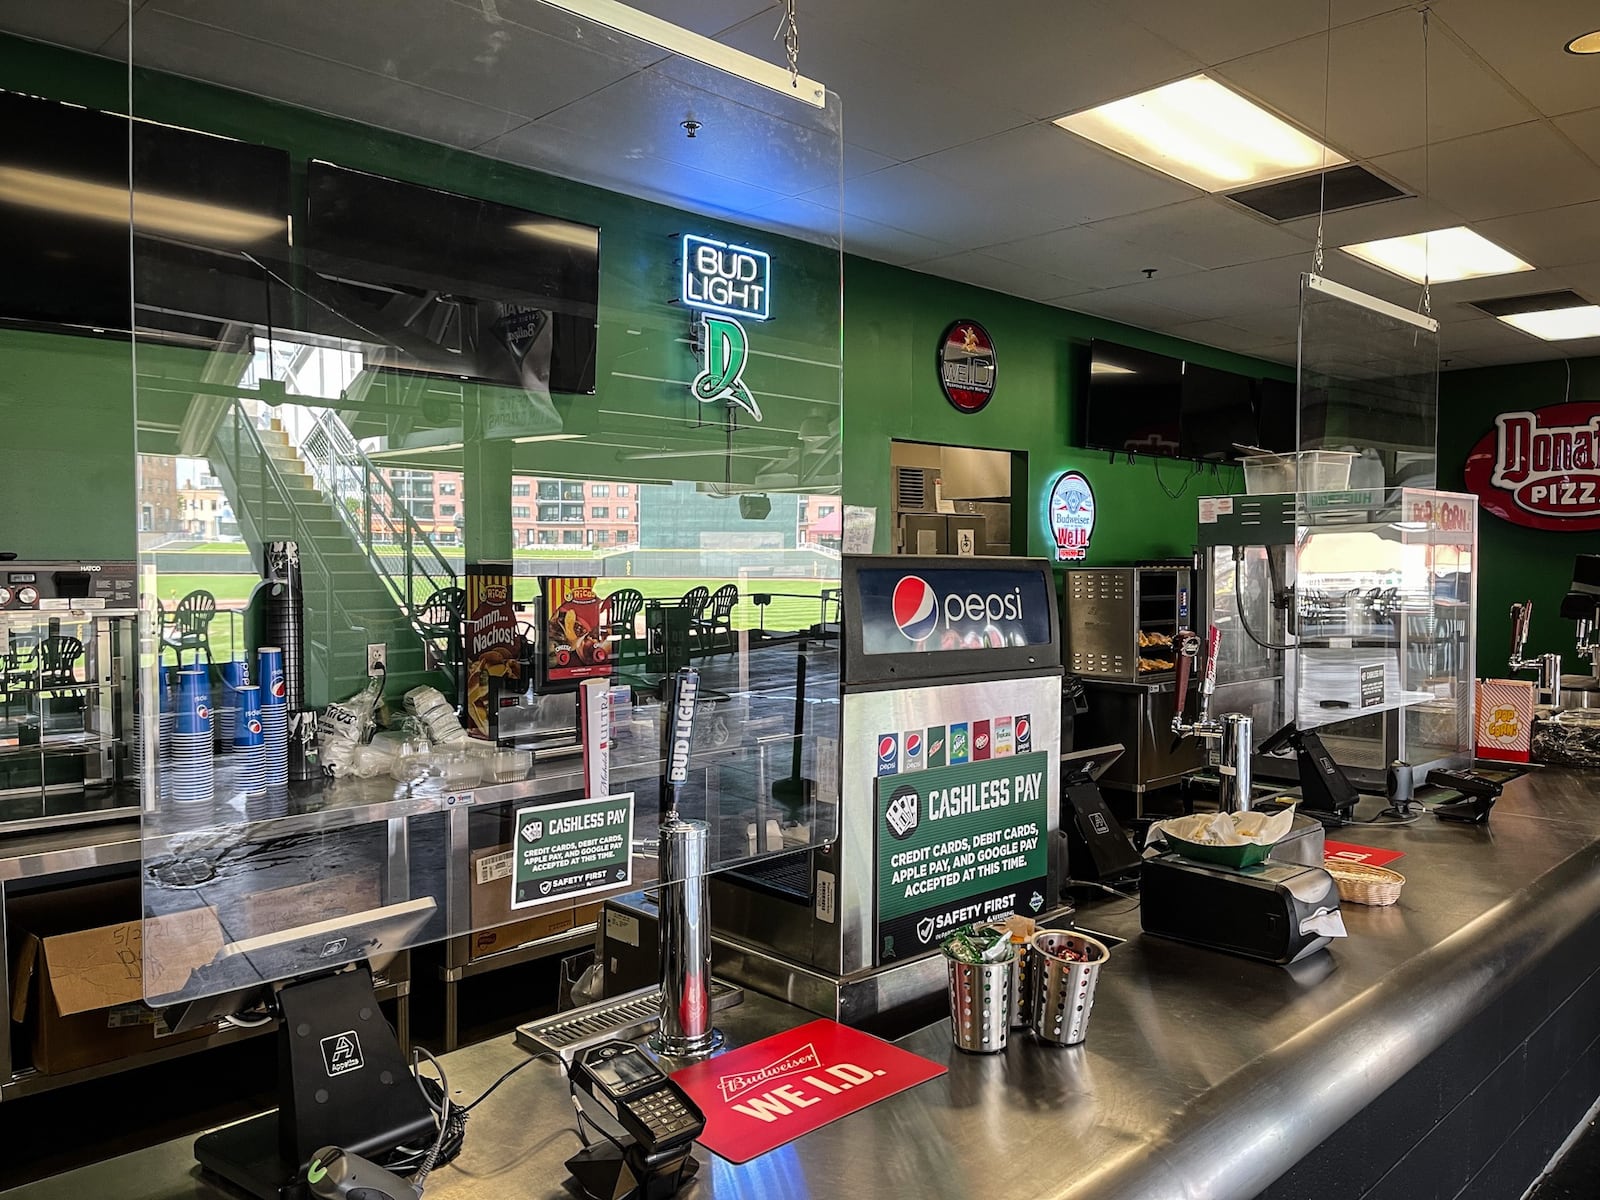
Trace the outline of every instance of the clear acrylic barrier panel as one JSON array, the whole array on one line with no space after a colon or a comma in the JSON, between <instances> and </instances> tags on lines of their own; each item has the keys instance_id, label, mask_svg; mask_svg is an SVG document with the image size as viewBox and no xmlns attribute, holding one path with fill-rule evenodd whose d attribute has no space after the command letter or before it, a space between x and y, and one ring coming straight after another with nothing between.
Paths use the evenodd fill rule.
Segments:
<instances>
[{"instance_id":1,"label":"clear acrylic barrier panel","mask_svg":"<svg viewBox=\"0 0 1600 1200\"><path fill-rule=\"evenodd\" d=\"M1429 318L1316 276L1302 276L1298 363L1299 441L1300 449L1352 451L1358 455L1351 467L1350 487L1433 487L1436 483L1439 354L1437 325Z\"/></svg>"},{"instance_id":2,"label":"clear acrylic barrier panel","mask_svg":"<svg viewBox=\"0 0 1600 1200\"><path fill-rule=\"evenodd\" d=\"M836 836L841 372L840 107L753 82L535 0L234 4L211 0L130 4L130 111L92 114L129 151L133 183L134 399L141 478L169 478L181 502L172 529L140 540L141 727L173 729L143 747L145 986L155 1004L220 996L515 920L555 930L605 894L653 883L673 682L683 666L700 672L692 750L674 801L679 815L708 822L714 870ZM578 751L576 690L583 677L605 677L610 708L609 805ZM382 658L381 699L365 728L370 653Z\"/></svg>"}]
</instances>

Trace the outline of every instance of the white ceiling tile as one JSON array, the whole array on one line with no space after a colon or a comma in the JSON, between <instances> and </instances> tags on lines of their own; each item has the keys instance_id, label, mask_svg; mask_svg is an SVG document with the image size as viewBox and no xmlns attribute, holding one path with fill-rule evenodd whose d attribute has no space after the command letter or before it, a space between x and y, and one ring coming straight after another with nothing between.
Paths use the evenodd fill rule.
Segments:
<instances>
[{"instance_id":1,"label":"white ceiling tile","mask_svg":"<svg viewBox=\"0 0 1600 1200\"><path fill-rule=\"evenodd\" d=\"M858 0L847 6L849 28L886 55L924 65L928 77L946 79L969 93L1039 118L1050 119L1192 74L1202 67L1198 60L1125 17L1118 5L1047 0L1012 0L990 5L977 17L969 0Z\"/></svg>"},{"instance_id":2,"label":"white ceiling tile","mask_svg":"<svg viewBox=\"0 0 1600 1200\"><path fill-rule=\"evenodd\" d=\"M841 96L851 143L902 162L1027 123L1028 116L993 99L978 79L972 81L977 91L970 94L953 85L938 63L923 63L906 56L890 54L852 34L847 24L838 26L810 17L817 34L805 36L807 18L802 15L802 71L824 83ZM777 17L775 9L724 32L717 40L770 62L782 62L782 43L771 40Z\"/></svg>"},{"instance_id":3,"label":"white ceiling tile","mask_svg":"<svg viewBox=\"0 0 1600 1200\"><path fill-rule=\"evenodd\" d=\"M1554 123L1561 132L1575 143L1592 160L1600 162L1600 108L1592 108L1557 118ZM1600 79L1596 80L1596 94L1600 96ZM1595 73L1600 77L1600 69Z\"/></svg>"},{"instance_id":4,"label":"white ceiling tile","mask_svg":"<svg viewBox=\"0 0 1600 1200\"><path fill-rule=\"evenodd\" d=\"M630 6L641 10L703 35L712 36L760 14L770 12L772 26L776 29L779 13L773 8L772 0L630 0ZM471 0L479 4L483 0Z\"/></svg>"},{"instance_id":5,"label":"white ceiling tile","mask_svg":"<svg viewBox=\"0 0 1600 1200\"><path fill-rule=\"evenodd\" d=\"M1136 288L1120 288L1108 291L1101 291L1058 298L1052 302L1057 306L1153 331L1164 332L1181 325L1193 323L1196 315L1144 297Z\"/></svg>"},{"instance_id":6,"label":"white ceiling tile","mask_svg":"<svg viewBox=\"0 0 1600 1200\"><path fill-rule=\"evenodd\" d=\"M1436 315L1442 307L1454 303L1467 304L1477 300L1542 293L1564 289L1569 286L1567 273L1561 269L1551 268L1432 285L1431 292Z\"/></svg>"},{"instance_id":7,"label":"white ceiling tile","mask_svg":"<svg viewBox=\"0 0 1600 1200\"><path fill-rule=\"evenodd\" d=\"M579 99L538 120L541 128L564 131L568 136L606 145L619 158L647 157L668 160L689 168L734 179L772 193L796 195L816 191L837 204L840 186L842 144L831 129L807 125L806 116L816 111L792 104L797 119L784 122L727 97L692 88L668 71L645 69ZM688 136L682 122L691 118L701 123L694 138Z\"/></svg>"},{"instance_id":8,"label":"white ceiling tile","mask_svg":"<svg viewBox=\"0 0 1600 1200\"><path fill-rule=\"evenodd\" d=\"M1034 123L917 159L916 168L949 180L977 194L993 197L998 208L1020 207L1061 218L1051 224L1039 224L1040 228L1056 228L1118 213L1137 211L1196 196L1194 189L1100 149L1048 123Z\"/></svg>"},{"instance_id":9,"label":"white ceiling tile","mask_svg":"<svg viewBox=\"0 0 1600 1200\"><path fill-rule=\"evenodd\" d=\"M1497 319L1477 313L1475 319L1453 321L1441 327L1440 354L1454 356L1458 351L1477 356L1488 349L1526 349L1530 340L1530 335Z\"/></svg>"},{"instance_id":10,"label":"white ceiling tile","mask_svg":"<svg viewBox=\"0 0 1600 1200\"><path fill-rule=\"evenodd\" d=\"M1204 320L1175 325L1165 331L1176 337L1202 344L1243 353L1247 353L1280 342L1282 338L1243 328L1237 323L1214 320Z\"/></svg>"},{"instance_id":11,"label":"white ceiling tile","mask_svg":"<svg viewBox=\"0 0 1600 1200\"><path fill-rule=\"evenodd\" d=\"M949 254L953 248L946 244L848 214L797 197L786 197L769 205L753 210L749 218L759 227L799 235L811 240L831 244L842 227L843 248L850 254L899 265L926 260Z\"/></svg>"},{"instance_id":12,"label":"white ceiling tile","mask_svg":"<svg viewBox=\"0 0 1600 1200\"><path fill-rule=\"evenodd\" d=\"M0 30L27 38L90 51L98 51L124 30L129 8L127 0L76 0L72 3L49 3L38 0L0 0Z\"/></svg>"},{"instance_id":13,"label":"white ceiling tile","mask_svg":"<svg viewBox=\"0 0 1600 1200\"><path fill-rule=\"evenodd\" d=\"M949 243L959 249L972 249L987 242L1013 239L1065 225L1072 221L1071 214L1041 203L1038 208L1006 205L1004 195L992 191L993 181L979 178L969 187L924 171L919 164L901 164L846 181L842 206L848 213Z\"/></svg>"},{"instance_id":14,"label":"white ceiling tile","mask_svg":"<svg viewBox=\"0 0 1600 1200\"><path fill-rule=\"evenodd\" d=\"M1569 39L1600 27L1600 17L1593 0L1538 0L1534 3L1518 3L1513 0L1433 0L1435 20L1466 41L1476 53L1549 116L1593 106L1599 85L1596 81L1596 65L1593 59L1565 53L1564 46Z\"/></svg>"},{"instance_id":15,"label":"white ceiling tile","mask_svg":"<svg viewBox=\"0 0 1600 1200\"><path fill-rule=\"evenodd\" d=\"M1600 351L1600 343L1595 339L1565 342L1547 342L1530 336L1525 336L1521 346L1485 347L1472 349L1469 355L1484 366L1511 365L1529 362L1548 361L1578 355L1593 355ZM1552 395L1549 399L1550 403L1558 402L1560 396Z\"/></svg>"},{"instance_id":16,"label":"white ceiling tile","mask_svg":"<svg viewBox=\"0 0 1600 1200\"><path fill-rule=\"evenodd\" d=\"M976 251L964 251L958 253L907 264L913 269L924 273L958 280L1014 296L1043 301L1069 294L1081 294L1085 288L1082 282L1051 273L996 259Z\"/></svg>"},{"instance_id":17,"label":"white ceiling tile","mask_svg":"<svg viewBox=\"0 0 1600 1200\"><path fill-rule=\"evenodd\" d=\"M1159 275L1153 280L1118 289L1114 294L1127 293L1192 314L1195 319L1229 319L1241 314L1273 307L1294 308L1298 305L1300 278L1309 265L1308 256L1298 254L1277 259L1164 278Z\"/></svg>"},{"instance_id":18,"label":"white ceiling tile","mask_svg":"<svg viewBox=\"0 0 1600 1200\"><path fill-rule=\"evenodd\" d=\"M1230 62L1213 73L1304 127L1343 154L1364 159L1424 144L1423 52L1420 17L1408 8L1334 30L1329 81L1327 38L1323 33ZM1433 37L1429 57L1427 90L1431 141L1453 138L1530 120L1534 113L1448 38Z\"/></svg>"},{"instance_id":19,"label":"white ceiling tile","mask_svg":"<svg viewBox=\"0 0 1600 1200\"><path fill-rule=\"evenodd\" d=\"M994 257L1078 279L1095 288L1110 288L1144 281L1144 270L1153 268L1160 279L1192 274L1201 270L1195 265L1148 248L1130 243L1085 226L1080 226L986 247L984 252Z\"/></svg>"},{"instance_id":20,"label":"white ceiling tile","mask_svg":"<svg viewBox=\"0 0 1600 1200\"><path fill-rule=\"evenodd\" d=\"M843 178L849 179L874 172L895 164L896 160L847 142L843 146Z\"/></svg>"},{"instance_id":21,"label":"white ceiling tile","mask_svg":"<svg viewBox=\"0 0 1600 1200\"><path fill-rule=\"evenodd\" d=\"M1248 214L1216 198L1206 197L1140 213L1095 222L1090 228L1145 248L1156 250L1205 269L1273 258L1312 248L1312 242L1265 219Z\"/></svg>"},{"instance_id":22,"label":"white ceiling tile","mask_svg":"<svg viewBox=\"0 0 1600 1200\"><path fill-rule=\"evenodd\" d=\"M1274 344L1298 338L1299 328L1299 310L1297 305L1279 305L1265 309L1256 309L1230 316L1224 324L1243 329L1264 344Z\"/></svg>"},{"instance_id":23,"label":"white ceiling tile","mask_svg":"<svg viewBox=\"0 0 1600 1200\"><path fill-rule=\"evenodd\" d=\"M1434 198L1473 221L1600 199L1600 169L1585 159L1543 122L1531 123L1432 145L1430 165L1420 148L1378 158L1373 165L1418 192L1428 191ZM1431 186L1423 187L1431 173Z\"/></svg>"},{"instance_id":24,"label":"white ceiling tile","mask_svg":"<svg viewBox=\"0 0 1600 1200\"><path fill-rule=\"evenodd\" d=\"M1220 63L1284 43L1324 32L1328 25L1328 8L1322 3L1262 3L1258 0L1206 0L1205 4L1190 0L1126 0L1120 7L1121 13L1208 64ZM1332 17L1335 27L1405 6L1405 0L1335 0Z\"/></svg>"},{"instance_id":25,"label":"white ceiling tile","mask_svg":"<svg viewBox=\"0 0 1600 1200\"><path fill-rule=\"evenodd\" d=\"M401 81L350 66L314 59L280 46L259 42L155 10L153 5L138 15L135 56L146 68L214 82L320 112L449 145L468 147L522 124L525 118L408 85Z\"/></svg>"},{"instance_id":26,"label":"white ceiling tile","mask_svg":"<svg viewBox=\"0 0 1600 1200\"><path fill-rule=\"evenodd\" d=\"M1429 198L1409 196L1350 209L1327 213L1322 219L1325 246L1334 247L1405 235L1464 224L1466 219L1459 213ZM1285 223L1284 227L1314 242L1320 218L1315 215Z\"/></svg>"},{"instance_id":27,"label":"white ceiling tile","mask_svg":"<svg viewBox=\"0 0 1600 1200\"><path fill-rule=\"evenodd\" d=\"M233 0L152 0L135 21L135 57L147 61L179 19L250 38L253 43L287 47L316 60L348 64L395 82L415 85L501 111L535 117L624 77L662 55L659 49L613 35L609 39L594 26L540 5L537 29L508 18L499 6L472 6L428 0L344 0L331 4L295 3L292 19L286 19L282 5L237 3ZM230 72L233 65L218 61L207 72Z\"/></svg>"}]
</instances>

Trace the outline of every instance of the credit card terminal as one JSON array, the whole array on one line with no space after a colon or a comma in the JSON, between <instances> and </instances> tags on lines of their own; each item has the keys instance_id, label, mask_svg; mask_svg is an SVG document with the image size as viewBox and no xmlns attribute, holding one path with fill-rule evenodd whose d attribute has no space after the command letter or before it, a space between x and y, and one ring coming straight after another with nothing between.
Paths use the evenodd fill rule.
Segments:
<instances>
[{"instance_id":1,"label":"credit card terminal","mask_svg":"<svg viewBox=\"0 0 1600 1200\"><path fill-rule=\"evenodd\" d=\"M622 1041L608 1041L579 1053L569 1072L576 1086L595 1099L640 1145L647 1154L695 1140L705 1127L705 1117L691 1099L638 1045Z\"/></svg>"}]
</instances>

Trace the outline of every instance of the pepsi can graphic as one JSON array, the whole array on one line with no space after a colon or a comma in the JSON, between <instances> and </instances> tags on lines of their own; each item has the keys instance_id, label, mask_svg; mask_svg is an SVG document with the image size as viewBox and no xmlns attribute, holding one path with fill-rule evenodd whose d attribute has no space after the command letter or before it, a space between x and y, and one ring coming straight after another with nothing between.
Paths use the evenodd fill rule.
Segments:
<instances>
[{"instance_id":1,"label":"pepsi can graphic","mask_svg":"<svg viewBox=\"0 0 1600 1200\"><path fill-rule=\"evenodd\" d=\"M993 724L993 734L992 757L1010 756L1013 752L1013 717L1007 716L994 719Z\"/></svg>"},{"instance_id":2,"label":"pepsi can graphic","mask_svg":"<svg viewBox=\"0 0 1600 1200\"><path fill-rule=\"evenodd\" d=\"M878 739L877 762L877 776L893 775L899 772L899 740L897 734L882 734Z\"/></svg>"},{"instance_id":3,"label":"pepsi can graphic","mask_svg":"<svg viewBox=\"0 0 1600 1200\"><path fill-rule=\"evenodd\" d=\"M1031 719L1030 714L1022 714L1015 717L1013 737L1015 749L1015 753L1019 755L1031 752Z\"/></svg>"},{"instance_id":4,"label":"pepsi can graphic","mask_svg":"<svg viewBox=\"0 0 1600 1200\"><path fill-rule=\"evenodd\" d=\"M286 681L283 650L278 647L261 647L258 652L260 685L263 689L262 702L264 707L280 706L287 705Z\"/></svg>"},{"instance_id":5,"label":"pepsi can graphic","mask_svg":"<svg viewBox=\"0 0 1600 1200\"><path fill-rule=\"evenodd\" d=\"M991 724L989 720L972 722L971 754L971 761L981 761L988 760L991 756Z\"/></svg>"},{"instance_id":6,"label":"pepsi can graphic","mask_svg":"<svg viewBox=\"0 0 1600 1200\"><path fill-rule=\"evenodd\" d=\"M969 728L966 722L950 724L949 734L948 761L950 765L961 765L969 762Z\"/></svg>"},{"instance_id":7,"label":"pepsi can graphic","mask_svg":"<svg viewBox=\"0 0 1600 1200\"><path fill-rule=\"evenodd\" d=\"M922 770L926 765L925 742L924 731L908 731L903 734L903 770L908 771Z\"/></svg>"},{"instance_id":8,"label":"pepsi can graphic","mask_svg":"<svg viewBox=\"0 0 1600 1200\"><path fill-rule=\"evenodd\" d=\"M947 763L948 741L946 727L930 727L926 733L926 747L925 754L927 767L932 768L944 767Z\"/></svg>"}]
</instances>

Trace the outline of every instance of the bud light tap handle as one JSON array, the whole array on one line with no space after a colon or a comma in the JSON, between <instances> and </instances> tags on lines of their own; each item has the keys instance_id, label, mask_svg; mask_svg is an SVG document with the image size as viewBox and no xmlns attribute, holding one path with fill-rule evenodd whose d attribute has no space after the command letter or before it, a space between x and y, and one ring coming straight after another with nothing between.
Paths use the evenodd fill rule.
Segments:
<instances>
[{"instance_id":1,"label":"bud light tap handle","mask_svg":"<svg viewBox=\"0 0 1600 1200\"><path fill-rule=\"evenodd\" d=\"M1533 605L1532 600L1512 605L1510 611L1512 627L1512 645L1510 658L1513 664L1517 664L1513 669L1520 669L1526 643L1528 639Z\"/></svg>"},{"instance_id":2,"label":"bud light tap handle","mask_svg":"<svg viewBox=\"0 0 1600 1200\"><path fill-rule=\"evenodd\" d=\"M1201 694L1200 701L1202 718L1209 715L1210 700L1215 688L1217 667L1220 653L1221 630L1214 624L1208 628L1204 674L1200 690Z\"/></svg>"},{"instance_id":3,"label":"bud light tap handle","mask_svg":"<svg viewBox=\"0 0 1600 1200\"><path fill-rule=\"evenodd\" d=\"M663 822L678 812L680 798L687 782L695 713L699 687L699 671L692 667L683 667L678 671L671 694L671 703L667 718L667 737L665 751L665 768L662 778L660 805L660 815Z\"/></svg>"}]
</instances>

